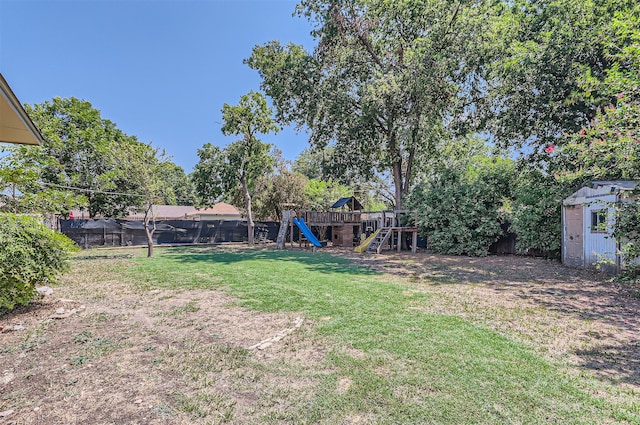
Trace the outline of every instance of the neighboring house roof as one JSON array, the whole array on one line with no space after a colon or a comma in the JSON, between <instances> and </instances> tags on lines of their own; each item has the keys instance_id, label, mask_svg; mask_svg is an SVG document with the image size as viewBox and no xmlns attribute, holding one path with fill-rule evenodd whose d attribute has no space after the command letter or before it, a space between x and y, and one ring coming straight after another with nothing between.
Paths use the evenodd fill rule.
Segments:
<instances>
[{"instance_id":1,"label":"neighboring house roof","mask_svg":"<svg viewBox=\"0 0 640 425\"><path fill-rule=\"evenodd\" d=\"M39 131L25 111L20 102L0 72L0 142L16 144L39 145L43 144L43 138Z\"/></svg>"},{"instance_id":2,"label":"neighboring house roof","mask_svg":"<svg viewBox=\"0 0 640 425\"><path fill-rule=\"evenodd\" d=\"M331 208L334 209L340 208L346 205L351 209L356 210L361 210L364 208L363 207L359 201L353 196L349 197L345 197L341 198L332 205Z\"/></svg>"},{"instance_id":3,"label":"neighboring house roof","mask_svg":"<svg viewBox=\"0 0 640 425\"><path fill-rule=\"evenodd\" d=\"M202 209L198 209L193 206L154 205L153 206L153 215L155 220L193 220L205 216L235 217L240 218L241 214L237 208L227 203L221 202L210 208ZM144 210L140 212L136 211L131 213L124 219L131 220L143 220L145 215ZM76 219L88 219L88 213L84 211L75 210L71 211Z\"/></svg>"},{"instance_id":4,"label":"neighboring house roof","mask_svg":"<svg viewBox=\"0 0 640 425\"><path fill-rule=\"evenodd\" d=\"M623 191L631 191L640 186L640 181L628 180L623 180L605 181L598 180L590 182L589 186L584 186L566 198L563 202L564 205L579 205L588 202L592 199Z\"/></svg>"},{"instance_id":5,"label":"neighboring house roof","mask_svg":"<svg viewBox=\"0 0 640 425\"><path fill-rule=\"evenodd\" d=\"M195 210L187 215L191 217L207 215L234 216L241 216L240 212L235 206L222 202L216 204L210 208Z\"/></svg>"},{"instance_id":6,"label":"neighboring house roof","mask_svg":"<svg viewBox=\"0 0 640 425\"><path fill-rule=\"evenodd\" d=\"M179 219L185 219L188 215L196 210L196 208L192 206L184 206L162 205L153 205L153 216L156 220ZM126 219L133 220L143 220L145 215L144 211L142 212L135 212L130 214Z\"/></svg>"}]
</instances>

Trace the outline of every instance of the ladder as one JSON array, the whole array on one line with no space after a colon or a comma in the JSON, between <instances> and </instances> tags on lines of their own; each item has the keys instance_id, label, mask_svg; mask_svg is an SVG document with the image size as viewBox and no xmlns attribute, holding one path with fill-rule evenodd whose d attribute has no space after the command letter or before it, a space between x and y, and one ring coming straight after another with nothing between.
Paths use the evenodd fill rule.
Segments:
<instances>
[{"instance_id":1,"label":"ladder","mask_svg":"<svg viewBox=\"0 0 640 425\"><path fill-rule=\"evenodd\" d=\"M381 228L378 234L371 243L366 251L370 253L374 251L379 254L380 254L384 245L389 239L393 233L392 228Z\"/></svg>"},{"instance_id":2,"label":"ladder","mask_svg":"<svg viewBox=\"0 0 640 425\"><path fill-rule=\"evenodd\" d=\"M282 221L279 230L276 243L276 249L284 249L285 238L289 224L291 219L292 213L290 210L283 211Z\"/></svg>"}]
</instances>

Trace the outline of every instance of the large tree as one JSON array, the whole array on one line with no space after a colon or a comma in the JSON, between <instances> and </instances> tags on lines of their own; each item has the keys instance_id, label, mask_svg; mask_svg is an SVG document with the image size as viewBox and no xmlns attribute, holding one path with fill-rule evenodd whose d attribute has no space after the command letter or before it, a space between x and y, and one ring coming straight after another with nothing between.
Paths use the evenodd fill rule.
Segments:
<instances>
[{"instance_id":1,"label":"large tree","mask_svg":"<svg viewBox=\"0 0 640 425\"><path fill-rule=\"evenodd\" d=\"M279 131L277 125L273 122L271 110L262 94L253 91L241 97L239 104L234 106L224 104L222 111L224 124L222 128L223 134L241 136L240 140L233 142L223 149L207 143L198 152L200 160L192 175L201 204L212 205L224 195L231 197L240 189L244 198L247 218L249 245L254 243L254 225L252 207L252 192L255 184L260 177L270 173L274 164L274 158L269 154L270 145L262 142L257 138L257 134L266 134Z\"/></svg>"},{"instance_id":2,"label":"large tree","mask_svg":"<svg viewBox=\"0 0 640 425\"><path fill-rule=\"evenodd\" d=\"M316 24L313 34L317 43L312 53L295 44L283 45L276 41L255 47L247 63L262 75L262 87L273 100L279 122L308 128L311 133L310 142L314 148L321 149L328 145L333 146L332 164L338 173L357 170L363 176L387 172L393 180L395 208L401 208L403 196L412 185L417 169L421 169L430 150L447 131L462 131L472 126L473 108L469 108L471 98L478 92L476 71L483 55L478 53L490 36L488 28L492 12L487 2L481 0L452 2L447 0L420 2L406 0L391 2L384 0L303 0L297 10Z\"/></svg>"},{"instance_id":3,"label":"large tree","mask_svg":"<svg viewBox=\"0 0 640 425\"><path fill-rule=\"evenodd\" d=\"M25 108L44 137L43 152L48 158L42 171L42 180L50 186L63 189L70 188L86 196L89 216L94 217L98 214L109 217L116 217L125 214L129 201L128 193L135 193L136 189L135 182L123 172L121 165L123 158L117 156L117 146L137 141L135 137L127 135L117 128L114 123L101 117L100 112L88 102L73 98L64 99L57 97L52 100L32 106L26 104Z\"/></svg>"},{"instance_id":4,"label":"large tree","mask_svg":"<svg viewBox=\"0 0 640 425\"><path fill-rule=\"evenodd\" d=\"M25 105L28 112L43 134L45 142L42 147L16 149L4 162L14 167L4 167L0 181L13 179L23 186L21 202L30 206L30 212L41 210L59 213L61 209L80 206L88 209L89 216L117 217L126 215L129 208L137 205L138 195L144 196L150 186L142 180L152 167L163 188L161 198L155 199L153 203L190 204L193 200L190 182L181 168L171 162L156 149L139 142L135 136L126 135L112 122L101 117L101 113L88 102L73 98L57 98L33 106ZM31 180L29 187L24 185Z\"/></svg>"},{"instance_id":5,"label":"large tree","mask_svg":"<svg viewBox=\"0 0 640 425\"><path fill-rule=\"evenodd\" d=\"M637 7L637 0L517 0L506 2L501 20L496 20L494 26L495 41L492 48L492 61L488 62L484 72L487 83L485 90L486 104L491 106L491 113L487 116L488 128L495 140L504 146L528 146L525 152L534 154L531 158L544 160L546 146L563 144L565 134L577 132L594 118L598 109L610 104L616 97L601 85L616 61L614 55L629 42L614 34L614 21L633 15L632 9Z\"/></svg>"}]
</instances>

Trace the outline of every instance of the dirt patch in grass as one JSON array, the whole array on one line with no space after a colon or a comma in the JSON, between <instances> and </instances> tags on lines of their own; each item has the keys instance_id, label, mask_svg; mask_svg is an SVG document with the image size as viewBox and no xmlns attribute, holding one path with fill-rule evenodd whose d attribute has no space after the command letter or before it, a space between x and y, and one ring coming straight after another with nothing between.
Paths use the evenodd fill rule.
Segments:
<instances>
[{"instance_id":1,"label":"dirt patch in grass","mask_svg":"<svg viewBox=\"0 0 640 425\"><path fill-rule=\"evenodd\" d=\"M404 277L415 291L438 294L433 303L420 307L430 312L460 316L494 328L500 332L524 341L547 356L566 361L581 370L586 369L607 380L640 388L640 285L616 282L609 276L593 272L568 268L556 261L539 258L515 256L490 256L481 258L435 255L424 253L385 253L378 255L359 255L347 250L335 250L336 254L349 258L355 263L381 272ZM405 296L410 297L412 291L406 291Z\"/></svg>"},{"instance_id":2,"label":"dirt patch in grass","mask_svg":"<svg viewBox=\"0 0 640 425\"><path fill-rule=\"evenodd\" d=\"M0 318L0 324L5 330L0 337L0 422L8 424L125 424L261 423L265 415L278 414L290 404L299 403L300 395L312 390L315 373L322 368L325 350L312 344L305 336L311 324L296 315L261 313L238 307L233 299L218 290L162 291L137 292L124 282L110 282L108 289L101 284L90 290L91 282L78 283L83 272L76 269L71 274L72 285L54 288L54 295ZM284 337L262 349L249 349L254 345L293 328ZM100 259L105 267L118 267L117 259Z\"/></svg>"}]
</instances>

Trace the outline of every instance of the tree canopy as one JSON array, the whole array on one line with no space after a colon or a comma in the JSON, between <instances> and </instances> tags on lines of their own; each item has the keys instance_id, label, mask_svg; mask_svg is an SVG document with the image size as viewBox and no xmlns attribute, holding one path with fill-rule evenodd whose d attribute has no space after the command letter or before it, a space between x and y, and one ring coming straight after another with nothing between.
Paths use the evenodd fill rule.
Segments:
<instances>
[{"instance_id":1,"label":"tree canopy","mask_svg":"<svg viewBox=\"0 0 640 425\"><path fill-rule=\"evenodd\" d=\"M313 52L306 52L301 46L274 41L255 48L247 63L262 75L262 89L272 98L279 122L310 128L312 147L322 148L330 144L334 149L331 163L338 171L357 170L361 175L370 176L376 172L388 172L393 178L395 207L399 208L423 159L428 156L432 146L440 141L445 133L463 130L473 124L467 105L477 89L472 65L476 65L480 57L475 55L487 29L486 15L492 12L488 1L451 2L443 0L430 2L369 0L330 1L304 0L297 10L316 24L313 34L317 42Z\"/></svg>"},{"instance_id":2,"label":"tree canopy","mask_svg":"<svg viewBox=\"0 0 640 425\"><path fill-rule=\"evenodd\" d=\"M26 110L43 135L45 143L41 148L50 160L45 165L42 178L45 182L64 188L75 188L87 197L87 208L91 218L99 214L108 217L123 216L130 201L128 193L135 193L136 188L131 178L123 173L120 165L123 159L118 157L116 146L137 141L135 137L126 135L116 127L114 123L101 117L101 113L88 102L73 98L64 99L57 97L52 100L32 106L27 105Z\"/></svg>"},{"instance_id":3,"label":"tree canopy","mask_svg":"<svg viewBox=\"0 0 640 425\"><path fill-rule=\"evenodd\" d=\"M625 13L619 12L615 13L609 25L601 30L606 36L604 56L608 59L608 66L604 71L604 78L598 79L590 75L580 82L585 92L599 92L608 102L598 109L591 120L575 132L565 135L565 145L561 152L564 157L566 177L580 181L592 179L640 179L640 5L636 4L633 9Z\"/></svg>"},{"instance_id":4,"label":"tree canopy","mask_svg":"<svg viewBox=\"0 0 640 425\"><path fill-rule=\"evenodd\" d=\"M51 159L45 155L40 147L36 146L5 147L2 150L5 155L0 160L0 210L7 212L20 213L65 213L69 210L84 205L87 198L82 194L77 194L67 189L48 186L43 178L43 172L47 164Z\"/></svg>"},{"instance_id":5,"label":"tree canopy","mask_svg":"<svg viewBox=\"0 0 640 425\"><path fill-rule=\"evenodd\" d=\"M136 206L147 190L141 185L141 177L147 170L140 162L142 157L155 156L158 151L119 130L114 123L101 117L101 113L88 102L73 97L64 99L57 97L41 104L26 105L25 108L43 135L45 143L40 147L28 147L8 148L9 154L0 160L0 184L4 190L5 209L22 212L54 212L63 213L73 208L87 208L90 217L124 217L130 207ZM158 172L163 188L163 204L190 203L192 199L192 189L186 176L181 168L164 158Z\"/></svg>"},{"instance_id":6,"label":"tree canopy","mask_svg":"<svg viewBox=\"0 0 640 425\"><path fill-rule=\"evenodd\" d=\"M502 146L528 146L533 159L544 159L544 149L550 145L563 145L565 134L572 134L589 125L599 109L611 103L616 95L601 83L612 76L611 70L634 67L631 61L618 68L615 57L628 47L634 22L629 20L637 11L637 2L633 0L519 0L504 3L502 17L494 22L495 41L491 49L492 60L488 62L484 72L487 85L484 95L490 108L486 110L487 129ZM615 78L616 83L629 87L623 80ZM623 21L626 34L617 29ZM623 91L620 85L616 92Z\"/></svg>"}]
</instances>

